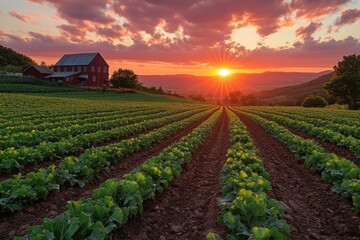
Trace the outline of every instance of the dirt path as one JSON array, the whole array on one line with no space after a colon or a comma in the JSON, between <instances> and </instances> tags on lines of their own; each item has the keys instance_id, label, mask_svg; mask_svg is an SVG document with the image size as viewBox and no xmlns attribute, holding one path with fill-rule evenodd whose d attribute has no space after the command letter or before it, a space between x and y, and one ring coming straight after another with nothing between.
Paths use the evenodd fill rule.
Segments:
<instances>
[{"instance_id":1,"label":"dirt path","mask_svg":"<svg viewBox=\"0 0 360 240\"><path fill-rule=\"evenodd\" d=\"M64 211L65 211L67 201L72 200L77 200L83 197L90 196L93 189L97 187L107 179L112 178L120 178L124 175L150 158L157 155L165 148L189 133L211 115L209 115L201 120L196 122L186 129L182 131L151 148L145 151L140 152L120 161L116 164L111 166L109 172L102 172L93 180L85 185L84 188L76 187L69 187L57 192L50 194L47 199L38 201L32 205L26 207L21 211L14 214L10 214L7 216L2 216L0 219L0 239L9 239L14 236L24 235L29 226L42 223L44 218L48 217L50 218L55 216Z\"/></svg>"},{"instance_id":2,"label":"dirt path","mask_svg":"<svg viewBox=\"0 0 360 240\"><path fill-rule=\"evenodd\" d=\"M296 160L294 154L290 151L281 143L273 138L260 127L246 117L240 115L240 118L247 128L264 161L265 166L270 175L270 181L273 188L270 192L269 196L283 202L286 215L285 217L291 229L291 235L289 239L332 239L336 240L345 239L360 239L360 217L356 213L350 201L331 191L331 185L323 181L318 173L311 173L305 166L305 164Z\"/></svg>"},{"instance_id":3,"label":"dirt path","mask_svg":"<svg viewBox=\"0 0 360 240\"><path fill-rule=\"evenodd\" d=\"M229 121L224 111L221 117L214 128L211 134L200 149L194 155L191 163L184 166L183 171L179 179L174 180L167 189L153 200L145 202L144 213L134 218L121 228L114 233L113 239L173 239L204 239L205 235L210 231L220 233L223 237L226 233L225 226L216 225L216 219L220 214L220 210L216 203L216 198L220 196L221 192L221 187L219 181L222 166L226 160L226 156L227 150L230 146L229 132L228 125Z\"/></svg>"},{"instance_id":4,"label":"dirt path","mask_svg":"<svg viewBox=\"0 0 360 240\"><path fill-rule=\"evenodd\" d=\"M305 139L312 139L328 152L333 153L339 156L343 157L352 161L358 166L360 167L360 158L357 158L349 149L340 147L332 143L324 141L320 139L300 131L295 129L290 128L283 126L284 127L294 134L299 136Z\"/></svg>"}]
</instances>

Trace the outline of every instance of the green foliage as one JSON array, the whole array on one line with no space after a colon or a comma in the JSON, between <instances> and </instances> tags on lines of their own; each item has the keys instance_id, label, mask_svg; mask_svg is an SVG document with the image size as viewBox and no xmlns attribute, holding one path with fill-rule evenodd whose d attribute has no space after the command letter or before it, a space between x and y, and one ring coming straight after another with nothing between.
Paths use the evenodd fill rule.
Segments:
<instances>
[{"instance_id":1,"label":"green foliage","mask_svg":"<svg viewBox=\"0 0 360 240\"><path fill-rule=\"evenodd\" d=\"M54 93L61 92L59 93L68 92L77 92L86 91L84 89L72 86L60 84L61 83L55 83L24 77L18 78L20 77L6 76L0 76L0 93Z\"/></svg>"},{"instance_id":2,"label":"green foliage","mask_svg":"<svg viewBox=\"0 0 360 240\"><path fill-rule=\"evenodd\" d=\"M56 168L53 166L34 172L27 173L26 177L16 176L0 183L0 212L6 212L20 210L24 204L46 197L48 193L58 190L60 186L75 185L84 186L86 180L92 180L96 174L108 169L110 165L117 161L119 161L132 154L147 149L159 141L164 139L187 127L192 123L201 119L214 110L213 108L205 111L203 109L193 110L164 117L169 112L161 113L163 117L137 123L128 126L112 129L114 135L118 137L124 137L152 128L161 127L156 130L149 133L141 135L134 139L124 140L119 143L112 144L102 147L87 150L86 152L78 157L66 157ZM71 146L72 142L68 137L61 145L50 150L53 145L43 149L45 156L52 155L64 155L72 149L79 151L82 147L77 148ZM98 143L101 136L108 141L110 133L106 132L99 136L98 132L82 137L75 142L84 146L89 147ZM156 190L160 191L166 184L165 179L160 179L159 182L155 181ZM29 161L29 157L25 156L16 160L11 167L20 167L17 165L21 158L24 161ZM147 170L145 175L156 174L151 164L151 168ZM171 155L175 154L184 157L181 153L177 153L173 148ZM172 168L171 173L179 175L179 171L175 171L176 169ZM13 159L20 154L19 154L8 158ZM168 154L167 159L171 159ZM172 180L168 177L167 181ZM166 167L164 172L167 173ZM159 169L159 165L155 165Z\"/></svg>"},{"instance_id":3,"label":"green foliage","mask_svg":"<svg viewBox=\"0 0 360 240\"><path fill-rule=\"evenodd\" d=\"M139 81L138 82L138 77L133 71L129 69L125 69L119 68L118 70L114 71L110 79L111 84L115 87L118 88L135 88L140 85L141 85Z\"/></svg>"},{"instance_id":4,"label":"green foliage","mask_svg":"<svg viewBox=\"0 0 360 240\"><path fill-rule=\"evenodd\" d=\"M325 84L324 87L329 93L331 95L337 98L341 101L347 103L350 109L358 109L358 101L360 101L360 55L352 54L354 55L344 56L342 61L338 62L338 63L334 68L334 74L330 81Z\"/></svg>"},{"instance_id":5,"label":"green foliage","mask_svg":"<svg viewBox=\"0 0 360 240\"><path fill-rule=\"evenodd\" d=\"M310 97L306 97L302 103L302 106L305 107L310 107L308 108L314 107L318 107L323 108L321 107L326 107L328 104L325 99L319 96L308 96Z\"/></svg>"},{"instance_id":6,"label":"green foliage","mask_svg":"<svg viewBox=\"0 0 360 240\"><path fill-rule=\"evenodd\" d=\"M226 239L286 239L289 234L289 227L283 219L284 213L283 209L279 203L268 197L267 193L270 189L269 175L266 171L255 147L245 127L236 115L229 110L226 111L230 119L230 133L232 146L228 151L227 160L223 167L220 180L222 187L222 196L218 201L223 213L220 218L221 222L227 226L230 232Z\"/></svg>"},{"instance_id":7,"label":"green foliage","mask_svg":"<svg viewBox=\"0 0 360 240\"><path fill-rule=\"evenodd\" d=\"M360 183L360 169L351 161L333 154L328 153L321 147L312 140L306 140L293 134L289 131L275 123L259 116L257 116L258 112L254 114L242 110L241 113L253 120L274 137L281 142L294 153L297 158L304 161L307 167L314 171L321 173L323 180L333 183L333 191L340 193L346 197L352 198L355 208L360 211L359 205Z\"/></svg>"},{"instance_id":8,"label":"green foliage","mask_svg":"<svg viewBox=\"0 0 360 240\"><path fill-rule=\"evenodd\" d=\"M1 45L0 46L0 67L7 66L12 66L26 68L24 67L36 64L35 61L28 57L15 51L10 48L5 47Z\"/></svg>"},{"instance_id":9,"label":"green foliage","mask_svg":"<svg viewBox=\"0 0 360 240\"><path fill-rule=\"evenodd\" d=\"M92 198L83 198L77 201L72 201L68 202L66 211L62 214L52 219L45 219L42 225L33 226L28 229L28 235L24 237L15 239L101 239L108 239L114 229L126 223L128 219L143 212L143 201L152 197L155 192L162 192L163 188L167 187L170 181L179 175L183 164L191 160L192 153L198 149L210 133L220 115L220 111L217 111L207 120L178 142L167 148L159 155L150 159L140 166L125 176L123 180L115 179L109 179L98 188L93 190Z\"/></svg>"}]
</instances>

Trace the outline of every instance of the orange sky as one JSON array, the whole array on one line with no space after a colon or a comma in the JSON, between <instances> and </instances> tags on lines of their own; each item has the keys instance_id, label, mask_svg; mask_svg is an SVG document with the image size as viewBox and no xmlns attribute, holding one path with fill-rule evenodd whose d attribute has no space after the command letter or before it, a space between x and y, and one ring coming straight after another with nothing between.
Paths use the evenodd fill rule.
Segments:
<instances>
[{"instance_id":1,"label":"orange sky","mask_svg":"<svg viewBox=\"0 0 360 240\"><path fill-rule=\"evenodd\" d=\"M93 52L100 52L114 70L120 67L133 69L137 74L179 74L212 75L216 74L216 68L228 67L234 72L293 71L306 71L317 72L330 69L345 55L359 53L360 45L360 1L340 0L315 1L311 0L274 0L264 1L260 0L246 1L231 0L193 1L165 1L127 0L120 1L106 0L18 0L16 1L0 1L0 43L30 56L38 62L44 61L48 64L54 64L64 53Z\"/></svg>"}]
</instances>

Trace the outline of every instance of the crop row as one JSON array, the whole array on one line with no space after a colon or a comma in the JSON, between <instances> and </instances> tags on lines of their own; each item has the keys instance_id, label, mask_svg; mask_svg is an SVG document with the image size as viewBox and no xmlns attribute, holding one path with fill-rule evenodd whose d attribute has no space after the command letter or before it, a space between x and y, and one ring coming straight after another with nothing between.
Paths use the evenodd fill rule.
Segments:
<instances>
[{"instance_id":1,"label":"crop row","mask_svg":"<svg viewBox=\"0 0 360 240\"><path fill-rule=\"evenodd\" d=\"M175 177L179 177L183 164L191 161L192 155L202 144L211 131L219 116L220 111L216 111L210 118L195 129L188 135L182 138L178 142L167 148L157 156L148 160L140 166L124 176L122 180L116 179L109 179L98 188L93 190L91 198L84 198L74 202L68 202L66 211L62 214L52 219L45 219L42 225L33 226L28 229L28 235L24 237L18 237L17 240L32 239L104 239L109 236L114 229L125 224L130 218L143 211L143 201L154 197L157 192L161 193Z\"/></svg>"},{"instance_id":2,"label":"crop row","mask_svg":"<svg viewBox=\"0 0 360 240\"><path fill-rule=\"evenodd\" d=\"M27 119L21 118L19 119L13 116L7 121L3 121L0 125L0 129L10 131L15 128L15 129L19 128L20 129L24 126L28 126L34 128L45 123L62 124L70 121L81 122L85 120L89 120L89 118L93 117L97 118L100 117L104 117L116 115L122 112L134 112L144 110L150 108L137 108L123 107L121 108L115 108L110 111L91 111L78 113L76 110L66 112L71 115L65 114L61 116L53 116L45 114L33 113L32 119Z\"/></svg>"},{"instance_id":3,"label":"crop row","mask_svg":"<svg viewBox=\"0 0 360 240\"><path fill-rule=\"evenodd\" d=\"M107 169L113 163L119 161L132 154L147 149L162 140L170 136L187 127L191 124L203 118L215 109L212 109L195 115L187 113L187 115L194 115L183 120L175 122L180 116L187 116L185 114L174 117L169 117L164 120L158 120L153 122L152 126L158 126L165 123L174 122L151 132L128 140L124 140L119 143L87 150L86 152L78 157L67 157L60 163L58 167L52 166L45 169L41 169L36 172L28 173L24 179L20 174L11 179L7 179L0 183L0 212L14 211L22 208L24 204L34 201L40 198L45 198L51 192L59 190L60 186L75 185L84 186L86 180L91 180L96 174Z\"/></svg>"},{"instance_id":4,"label":"crop row","mask_svg":"<svg viewBox=\"0 0 360 240\"><path fill-rule=\"evenodd\" d=\"M360 157L360 140L355 138L351 136L346 136L340 133L331 130L325 127L317 127L312 124L303 121L295 120L285 117L274 114L270 114L264 113L258 111L254 111L244 110L271 120L289 127L294 128L321 139L335 144L339 146L348 148L358 157Z\"/></svg>"},{"instance_id":5,"label":"crop row","mask_svg":"<svg viewBox=\"0 0 360 240\"><path fill-rule=\"evenodd\" d=\"M264 110L265 110L278 113L285 113L291 115L295 115L313 119L321 120L330 121L334 123L342 124L351 126L355 126L360 127L359 116L352 115L350 111L342 112L338 112L333 110L331 111L321 111L313 109L310 110L301 108L296 108L296 111L293 107L292 109L282 107L280 108L274 107L276 108L263 108L261 107L257 109Z\"/></svg>"},{"instance_id":6,"label":"crop row","mask_svg":"<svg viewBox=\"0 0 360 240\"><path fill-rule=\"evenodd\" d=\"M108 130L100 130L94 133L84 134L72 137L55 142L43 142L35 147L22 147L18 149L10 148L3 151L0 150L0 171L5 172L13 172L22 168L26 165L32 164L44 161L79 152L85 148L96 146L110 140L123 138L149 129L158 127L170 122L190 116L195 113L199 112L201 110L193 110L169 116L167 112L161 113L157 115L158 118L146 121L142 121L139 117L138 122L129 125L118 127ZM147 119L147 117L143 115L143 119Z\"/></svg>"},{"instance_id":7,"label":"crop row","mask_svg":"<svg viewBox=\"0 0 360 240\"><path fill-rule=\"evenodd\" d=\"M332 122L331 119L325 120L313 118L308 118L310 117L300 115L296 113L289 113L275 112L271 110L270 111L259 109L256 110L265 113L278 115L298 121L301 121L312 124L317 127L322 127L330 130L336 132L338 132L346 136L352 136L356 138L360 138L360 127L359 127L352 125L348 125L341 123L342 124Z\"/></svg>"},{"instance_id":8,"label":"crop row","mask_svg":"<svg viewBox=\"0 0 360 240\"><path fill-rule=\"evenodd\" d=\"M275 123L253 114L240 110L241 114L247 116L262 127L275 138L281 142L294 153L297 158L305 162L307 167L312 170L321 173L323 180L333 183L333 191L340 193L345 197L351 198L354 206L360 212L360 168L358 167L351 161L333 154L327 153L324 149L319 146L312 140L306 140L293 134L289 131Z\"/></svg>"},{"instance_id":9,"label":"crop row","mask_svg":"<svg viewBox=\"0 0 360 240\"><path fill-rule=\"evenodd\" d=\"M31 146L35 146L43 142L53 142L79 135L83 134L92 133L101 130L106 130L142 121L147 120L158 117L158 115L163 116L166 112L169 116L176 113L183 112L180 110L166 111L153 109L151 110L147 110L130 113L125 112L111 117L102 118L102 121L80 125L76 124L72 125L65 125L52 129L41 131L33 130L29 132L22 132L14 134L8 134L0 136L0 149L10 148L8 147L18 148L22 146L30 147Z\"/></svg>"},{"instance_id":10,"label":"crop row","mask_svg":"<svg viewBox=\"0 0 360 240\"><path fill-rule=\"evenodd\" d=\"M39 116L38 119L42 119L42 121L34 124L26 123L21 124L14 126L10 126L0 129L0 134L11 134L23 132L29 132L33 130L40 131L50 130L61 127L65 127L73 125L79 125L79 126L90 123L102 122L100 121L115 119L124 114L124 113L129 114L137 114L137 112L146 110L143 108L137 108L133 109L123 109L118 111L108 112L101 112L97 114L88 113L81 115L76 115L72 118L66 119L53 119ZM148 108L147 110L154 110Z\"/></svg>"},{"instance_id":11,"label":"crop row","mask_svg":"<svg viewBox=\"0 0 360 240\"><path fill-rule=\"evenodd\" d=\"M283 219L284 212L282 206L275 200L270 198L267 194L271 187L269 180L269 174L265 169L262 160L258 155L258 152L251 139L245 127L234 113L227 109L227 113L230 119L230 136L232 145L227 154L227 160L222 169L220 181L222 188L222 197L217 200L222 211L220 221L226 225L229 230L228 239L286 239L289 234L289 227ZM211 239L209 235L208 239Z\"/></svg>"}]
</instances>

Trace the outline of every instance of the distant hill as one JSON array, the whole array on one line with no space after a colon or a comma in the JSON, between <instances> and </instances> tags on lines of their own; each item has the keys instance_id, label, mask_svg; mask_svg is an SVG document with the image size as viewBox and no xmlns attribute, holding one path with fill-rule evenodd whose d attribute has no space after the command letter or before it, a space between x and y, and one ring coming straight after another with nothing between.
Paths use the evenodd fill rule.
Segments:
<instances>
[{"instance_id":1,"label":"distant hill","mask_svg":"<svg viewBox=\"0 0 360 240\"><path fill-rule=\"evenodd\" d=\"M29 57L15 51L10 48L5 47L1 45L0 46L0 69L4 69L6 67L10 68L13 67L18 67L22 69L27 67L28 66L35 64L35 61L33 60Z\"/></svg>"},{"instance_id":2,"label":"distant hill","mask_svg":"<svg viewBox=\"0 0 360 240\"><path fill-rule=\"evenodd\" d=\"M327 99L330 97L325 90L321 87L325 84L324 83L329 81L332 77L332 73L328 73L308 82L292 86L284 87L266 91L262 91L255 94L263 104L274 103L272 104L281 103L285 104L287 103L298 104L302 102L305 97L312 95L316 95L321 96Z\"/></svg>"},{"instance_id":3,"label":"distant hill","mask_svg":"<svg viewBox=\"0 0 360 240\"><path fill-rule=\"evenodd\" d=\"M143 75L139 76L139 80L144 83L144 85L148 87L155 86L160 86L165 90L175 91L176 92L183 95L198 93L205 95L207 99L218 99L226 93L232 91L239 90L245 94L274 89L276 88L295 85L309 81L322 75L331 72L326 70L325 72L315 73L283 72L270 72L246 74L242 73L234 74L225 78L223 78L216 76L198 76L182 74L184 75Z\"/></svg>"}]
</instances>

